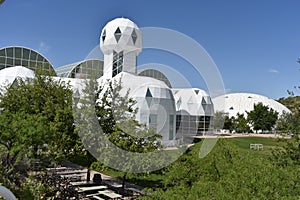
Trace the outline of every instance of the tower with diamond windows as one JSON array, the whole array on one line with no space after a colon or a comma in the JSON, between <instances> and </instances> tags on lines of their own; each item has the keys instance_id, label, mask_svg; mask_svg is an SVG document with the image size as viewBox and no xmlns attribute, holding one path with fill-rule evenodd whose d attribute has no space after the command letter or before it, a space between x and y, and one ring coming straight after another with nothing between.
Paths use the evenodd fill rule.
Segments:
<instances>
[{"instance_id":1,"label":"tower with diamond windows","mask_svg":"<svg viewBox=\"0 0 300 200\"><path fill-rule=\"evenodd\" d=\"M122 72L126 72L136 74L136 59L138 55L142 49L142 36L141 32L136 24L130 20L125 18L118 18L107 23L103 29L100 38L100 47L104 55L104 61L103 78L110 79L114 77L118 74Z\"/></svg>"}]
</instances>

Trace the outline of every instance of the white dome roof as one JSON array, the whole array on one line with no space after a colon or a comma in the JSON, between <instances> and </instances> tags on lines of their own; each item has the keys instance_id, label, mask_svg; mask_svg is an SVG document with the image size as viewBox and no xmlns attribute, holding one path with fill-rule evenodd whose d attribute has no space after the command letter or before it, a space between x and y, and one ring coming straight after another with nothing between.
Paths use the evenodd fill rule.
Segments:
<instances>
[{"instance_id":1,"label":"white dome roof","mask_svg":"<svg viewBox=\"0 0 300 200\"><path fill-rule=\"evenodd\" d=\"M213 100L215 111L221 111L227 113L228 113L229 117L236 117L237 113L244 114L244 116L248 116L247 115L246 111L252 111L254 108L254 104L257 104L261 102L262 104L271 108L278 112L280 116L284 111L290 114L290 110L280 103L274 100L264 96L256 94L248 93L233 93L231 94L227 94L214 98Z\"/></svg>"},{"instance_id":2,"label":"white dome roof","mask_svg":"<svg viewBox=\"0 0 300 200\"><path fill-rule=\"evenodd\" d=\"M22 79L24 80L27 78L34 78L34 72L31 70L25 67L21 66L14 66L16 67L11 67L5 68L1 70L0 71L0 83L1 85L6 84L12 84L17 77Z\"/></svg>"},{"instance_id":3,"label":"white dome roof","mask_svg":"<svg viewBox=\"0 0 300 200\"><path fill-rule=\"evenodd\" d=\"M149 77L145 77L125 72L122 72L112 78L112 81L117 81L117 82L121 79L122 86L122 90L120 91L124 96L128 90L129 88L129 96L134 98L139 97L145 97L148 88L153 88L151 92L153 97L156 98L165 98L170 99L168 98L173 98L173 95L166 91L170 91L169 87L162 81ZM101 76L98 80L100 82L104 81L103 80ZM157 88L159 88L159 90L154 89Z\"/></svg>"},{"instance_id":4,"label":"white dome roof","mask_svg":"<svg viewBox=\"0 0 300 200\"><path fill-rule=\"evenodd\" d=\"M103 52L103 53L108 52L113 50L117 52L124 50L132 51L136 51L140 52L142 47L142 36L141 32L136 24L130 20L126 18L117 18L113 20L109 22L108 22L102 30L100 38L100 47Z\"/></svg>"},{"instance_id":5,"label":"white dome roof","mask_svg":"<svg viewBox=\"0 0 300 200\"><path fill-rule=\"evenodd\" d=\"M214 114L213 105L210 97L205 91L198 88L184 88L182 89L172 89L174 96L175 100L176 110L190 115L197 116L213 116Z\"/></svg>"}]
</instances>

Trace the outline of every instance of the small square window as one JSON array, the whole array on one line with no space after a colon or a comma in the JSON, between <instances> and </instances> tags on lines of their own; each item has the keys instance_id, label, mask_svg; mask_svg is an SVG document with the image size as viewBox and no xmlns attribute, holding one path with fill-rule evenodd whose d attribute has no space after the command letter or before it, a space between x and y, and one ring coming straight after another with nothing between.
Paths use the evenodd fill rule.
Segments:
<instances>
[{"instance_id":1,"label":"small square window","mask_svg":"<svg viewBox=\"0 0 300 200\"><path fill-rule=\"evenodd\" d=\"M28 67L28 61L26 60L22 60L22 64L21 65L25 67Z\"/></svg>"},{"instance_id":2,"label":"small square window","mask_svg":"<svg viewBox=\"0 0 300 200\"><path fill-rule=\"evenodd\" d=\"M12 65L14 65L13 61L14 60L10 58L6 58L6 65L14 66Z\"/></svg>"},{"instance_id":3,"label":"small square window","mask_svg":"<svg viewBox=\"0 0 300 200\"><path fill-rule=\"evenodd\" d=\"M16 66L20 66L21 64L21 59L15 59L15 61L14 65Z\"/></svg>"}]
</instances>

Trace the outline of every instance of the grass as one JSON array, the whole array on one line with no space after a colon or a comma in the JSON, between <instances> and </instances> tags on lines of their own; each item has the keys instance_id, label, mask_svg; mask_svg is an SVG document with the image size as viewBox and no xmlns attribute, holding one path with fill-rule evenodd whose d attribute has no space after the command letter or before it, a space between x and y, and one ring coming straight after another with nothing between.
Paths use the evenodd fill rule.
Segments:
<instances>
[{"instance_id":1,"label":"grass","mask_svg":"<svg viewBox=\"0 0 300 200\"><path fill-rule=\"evenodd\" d=\"M226 140L230 143L235 146L240 150L245 152L249 152L263 156L267 157L271 155L273 149L282 147L285 143L285 139L270 138L256 137L237 137L235 138L227 138ZM158 172L159 173L141 174L132 174L128 173L126 177L126 181L135 184L145 187L152 188L162 187L162 180L164 179L164 175ZM108 168L103 168L93 169L104 174L121 179L123 178L124 173ZM263 150L250 150L250 144L263 144L264 148ZM85 162L83 158L78 159L76 160L80 160L81 164Z\"/></svg>"},{"instance_id":2,"label":"grass","mask_svg":"<svg viewBox=\"0 0 300 200\"><path fill-rule=\"evenodd\" d=\"M233 144L238 148L244 151L250 151L266 155L271 155L272 151L276 148L280 148L284 146L285 142L285 139L272 138L256 137L238 137L234 138L227 138L228 142L232 143ZM250 150L250 144L262 144L264 149L262 150Z\"/></svg>"}]
</instances>

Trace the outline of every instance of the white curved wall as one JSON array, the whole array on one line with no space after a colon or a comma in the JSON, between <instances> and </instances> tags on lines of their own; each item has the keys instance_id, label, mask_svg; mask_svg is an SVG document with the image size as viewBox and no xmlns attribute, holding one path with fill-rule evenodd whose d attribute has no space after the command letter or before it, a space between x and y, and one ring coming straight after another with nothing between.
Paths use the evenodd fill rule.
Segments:
<instances>
[{"instance_id":1,"label":"white curved wall","mask_svg":"<svg viewBox=\"0 0 300 200\"><path fill-rule=\"evenodd\" d=\"M287 112L290 113L290 110L286 107L280 103L274 100L264 96L256 94L248 93L233 93L231 94L227 94L217 97L213 98L213 100L215 111L221 111L227 113L230 117L232 116L236 117L237 113L244 114L244 116L248 116L247 115L246 111L250 111L254 109L254 104L257 104L261 102L262 104L271 108L278 112L280 116L283 112ZM225 106L224 104L225 101Z\"/></svg>"}]
</instances>

